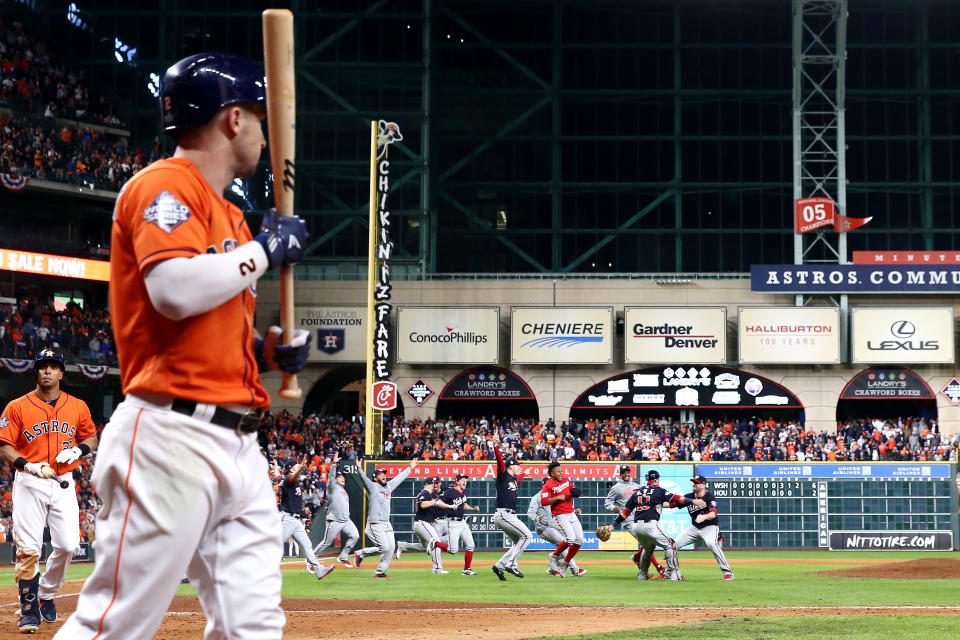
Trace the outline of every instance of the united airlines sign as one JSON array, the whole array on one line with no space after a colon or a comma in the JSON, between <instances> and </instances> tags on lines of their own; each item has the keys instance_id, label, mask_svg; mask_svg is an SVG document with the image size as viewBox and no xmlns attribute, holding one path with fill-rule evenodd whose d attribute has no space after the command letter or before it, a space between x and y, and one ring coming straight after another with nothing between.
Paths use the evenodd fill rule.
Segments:
<instances>
[{"instance_id":1,"label":"united airlines sign","mask_svg":"<svg viewBox=\"0 0 960 640\"><path fill-rule=\"evenodd\" d=\"M756 292L777 293L960 293L960 266L936 265L885 266L828 264L824 265L751 265L751 290Z\"/></svg>"}]
</instances>

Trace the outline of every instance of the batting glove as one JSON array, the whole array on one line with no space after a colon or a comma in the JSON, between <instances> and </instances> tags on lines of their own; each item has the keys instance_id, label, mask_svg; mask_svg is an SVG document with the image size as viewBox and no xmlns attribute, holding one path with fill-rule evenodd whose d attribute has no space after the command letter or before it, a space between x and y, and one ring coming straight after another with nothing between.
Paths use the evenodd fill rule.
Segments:
<instances>
[{"instance_id":1,"label":"batting glove","mask_svg":"<svg viewBox=\"0 0 960 640\"><path fill-rule=\"evenodd\" d=\"M34 463L28 462L24 467L25 471L37 477L42 478L46 477L43 473L43 463Z\"/></svg>"},{"instance_id":2,"label":"batting glove","mask_svg":"<svg viewBox=\"0 0 960 640\"><path fill-rule=\"evenodd\" d=\"M57 463L68 464L72 463L79 459L82 455L82 451L79 447L75 446L60 452L55 459Z\"/></svg>"},{"instance_id":3,"label":"batting glove","mask_svg":"<svg viewBox=\"0 0 960 640\"><path fill-rule=\"evenodd\" d=\"M262 360L268 369L282 371L288 373L297 373L305 366L309 355L312 337L310 331L298 329L294 332L294 337L288 345L278 345L283 330L277 326L271 326L263 340L258 340L256 345L258 360Z\"/></svg>"},{"instance_id":4,"label":"batting glove","mask_svg":"<svg viewBox=\"0 0 960 640\"><path fill-rule=\"evenodd\" d=\"M254 239L262 245L268 258L270 268L282 265L291 265L302 259L308 236L304 220L297 216L280 216L275 209L270 209L264 216L259 233Z\"/></svg>"}]
</instances>

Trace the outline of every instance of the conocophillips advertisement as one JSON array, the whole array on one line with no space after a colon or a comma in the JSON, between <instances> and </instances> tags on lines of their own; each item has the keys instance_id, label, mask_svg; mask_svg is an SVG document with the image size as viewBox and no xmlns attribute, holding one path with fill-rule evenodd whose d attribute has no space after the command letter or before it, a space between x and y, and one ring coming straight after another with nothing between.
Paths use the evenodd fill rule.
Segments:
<instances>
[{"instance_id":1,"label":"conocophillips advertisement","mask_svg":"<svg viewBox=\"0 0 960 640\"><path fill-rule=\"evenodd\" d=\"M397 324L397 362L401 364L429 364L444 363L467 364L497 364L499 360L499 307L421 307L399 306Z\"/></svg>"},{"instance_id":2,"label":"conocophillips advertisement","mask_svg":"<svg viewBox=\"0 0 960 640\"><path fill-rule=\"evenodd\" d=\"M832 364L840 362L840 330L839 309L835 307L739 307L739 360L744 363L795 364Z\"/></svg>"},{"instance_id":3,"label":"conocophillips advertisement","mask_svg":"<svg viewBox=\"0 0 960 640\"><path fill-rule=\"evenodd\" d=\"M726 307L625 307L625 363L670 363L683 362L703 364L726 364Z\"/></svg>"},{"instance_id":4,"label":"conocophillips advertisement","mask_svg":"<svg viewBox=\"0 0 960 640\"><path fill-rule=\"evenodd\" d=\"M612 364L613 342L613 306L599 307L511 307L511 364Z\"/></svg>"},{"instance_id":5,"label":"conocophillips advertisement","mask_svg":"<svg viewBox=\"0 0 960 640\"><path fill-rule=\"evenodd\" d=\"M366 362L366 318L367 310L365 306L337 306L319 307L297 306L294 313L296 328L308 330L313 334L313 347L310 353L309 362Z\"/></svg>"},{"instance_id":6,"label":"conocophillips advertisement","mask_svg":"<svg viewBox=\"0 0 960 640\"><path fill-rule=\"evenodd\" d=\"M852 363L954 363L954 315L952 306L936 307L853 307L851 313L851 329Z\"/></svg>"}]
</instances>

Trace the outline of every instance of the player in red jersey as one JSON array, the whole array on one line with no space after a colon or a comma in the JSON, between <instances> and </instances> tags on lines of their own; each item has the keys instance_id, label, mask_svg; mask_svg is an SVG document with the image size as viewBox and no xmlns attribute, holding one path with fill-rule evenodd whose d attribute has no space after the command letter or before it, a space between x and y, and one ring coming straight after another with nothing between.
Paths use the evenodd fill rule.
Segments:
<instances>
[{"instance_id":1,"label":"player in red jersey","mask_svg":"<svg viewBox=\"0 0 960 640\"><path fill-rule=\"evenodd\" d=\"M578 517L580 510L574 508L573 500L581 495L579 488L569 479L565 479L563 469L559 462L554 461L547 467L550 479L545 482L541 491L541 504L550 507L556 525L565 538L551 554L551 566L555 566L558 577L565 577L571 561L585 541L582 526ZM567 555L562 555L565 550Z\"/></svg>"}]
</instances>

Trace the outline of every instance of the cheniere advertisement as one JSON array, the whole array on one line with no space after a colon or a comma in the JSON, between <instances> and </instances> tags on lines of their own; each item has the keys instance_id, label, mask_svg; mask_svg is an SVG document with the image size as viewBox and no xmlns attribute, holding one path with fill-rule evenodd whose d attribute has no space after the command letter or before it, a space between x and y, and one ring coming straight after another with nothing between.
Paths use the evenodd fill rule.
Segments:
<instances>
[{"instance_id":1,"label":"cheniere advertisement","mask_svg":"<svg viewBox=\"0 0 960 640\"><path fill-rule=\"evenodd\" d=\"M614 315L612 306L597 307L511 307L511 364L610 364L613 360Z\"/></svg>"}]
</instances>

